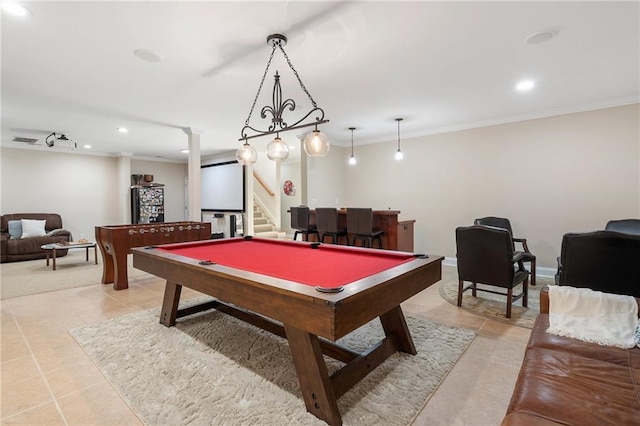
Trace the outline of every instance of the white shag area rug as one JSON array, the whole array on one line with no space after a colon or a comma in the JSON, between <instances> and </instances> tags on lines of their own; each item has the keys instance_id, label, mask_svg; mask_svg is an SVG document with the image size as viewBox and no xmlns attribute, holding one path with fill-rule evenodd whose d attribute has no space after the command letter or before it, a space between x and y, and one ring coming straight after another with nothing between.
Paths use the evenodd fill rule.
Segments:
<instances>
[{"instance_id":1,"label":"white shag area rug","mask_svg":"<svg viewBox=\"0 0 640 426\"><path fill-rule=\"evenodd\" d=\"M159 308L73 329L70 332L138 416L148 425L325 425L322 421L307 412L286 340L216 311L209 311L178 320L177 327L167 328L159 323ZM345 425L409 425L474 338L476 331L441 325L425 320L408 317L407 321L418 352L416 356L396 353L338 400L339 408ZM377 319L338 341L343 345L361 351L382 338L384 333ZM330 373L343 364L325 356Z\"/></svg>"}]
</instances>

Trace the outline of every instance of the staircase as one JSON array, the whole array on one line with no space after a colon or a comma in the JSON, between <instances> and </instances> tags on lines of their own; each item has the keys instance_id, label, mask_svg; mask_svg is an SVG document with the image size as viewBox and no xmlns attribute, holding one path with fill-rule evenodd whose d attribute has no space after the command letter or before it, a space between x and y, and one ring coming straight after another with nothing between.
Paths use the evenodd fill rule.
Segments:
<instances>
[{"instance_id":1,"label":"staircase","mask_svg":"<svg viewBox=\"0 0 640 426\"><path fill-rule=\"evenodd\" d=\"M276 227L264 213L261 208L257 203L254 203L254 234L256 237L269 238L278 238L278 233L275 229Z\"/></svg>"}]
</instances>

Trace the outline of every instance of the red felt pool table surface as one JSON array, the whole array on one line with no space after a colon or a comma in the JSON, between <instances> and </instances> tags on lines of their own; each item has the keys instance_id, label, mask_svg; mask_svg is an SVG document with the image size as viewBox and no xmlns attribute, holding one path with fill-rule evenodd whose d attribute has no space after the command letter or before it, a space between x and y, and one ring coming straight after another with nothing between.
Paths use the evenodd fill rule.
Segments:
<instances>
[{"instance_id":1,"label":"red felt pool table surface","mask_svg":"<svg viewBox=\"0 0 640 426\"><path fill-rule=\"evenodd\" d=\"M352 250L348 247L324 244L307 244L309 243L262 240L228 239L213 242L209 241L186 244L162 245L159 249L174 254L200 260L206 260L217 264L253 272L312 286L331 287L343 286L407 262L415 258L411 253Z\"/></svg>"}]
</instances>

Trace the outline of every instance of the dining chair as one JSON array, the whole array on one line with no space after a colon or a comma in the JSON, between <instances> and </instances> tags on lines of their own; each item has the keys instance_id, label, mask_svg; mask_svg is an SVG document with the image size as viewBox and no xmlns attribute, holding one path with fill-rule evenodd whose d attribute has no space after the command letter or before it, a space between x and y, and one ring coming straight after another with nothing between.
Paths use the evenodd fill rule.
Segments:
<instances>
[{"instance_id":1,"label":"dining chair","mask_svg":"<svg viewBox=\"0 0 640 426\"><path fill-rule=\"evenodd\" d=\"M310 235L316 234L319 238L319 234L316 225L310 225L310 211L309 207L305 206L301 206L297 207L290 207L291 219L291 228L295 230L293 240L296 241L298 233L302 235L304 241L308 241Z\"/></svg>"},{"instance_id":2,"label":"dining chair","mask_svg":"<svg viewBox=\"0 0 640 426\"><path fill-rule=\"evenodd\" d=\"M356 245L358 240L362 240L364 247L373 247L373 241L378 241L379 248L383 248L382 240L383 230L374 229L373 224L373 210L370 208L347 208L347 231L349 235L353 235L353 239L349 245Z\"/></svg>"},{"instance_id":3,"label":"dining chair","mask_svg":"<svg viewBox=\"0 0 640 426\"><path fill-rule=\"evenodd\" d=\"M339 227L339 216L336 208L316 208L316 215L317 229L320 236L320 242L325 242L325 237L331 237L331 243L335 244L339 244L340 237L345 237L348 245L349 240L346 228Z\"/></svg>"}]
</instances>

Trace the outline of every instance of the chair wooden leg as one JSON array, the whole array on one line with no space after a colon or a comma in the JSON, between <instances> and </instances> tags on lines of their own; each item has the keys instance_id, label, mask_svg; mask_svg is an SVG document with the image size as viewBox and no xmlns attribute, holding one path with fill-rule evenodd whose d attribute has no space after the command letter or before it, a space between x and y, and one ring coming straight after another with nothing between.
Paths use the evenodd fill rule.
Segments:
<instances>
[{"instance_id":1,"label":"chair wooden leg","mask_svg":"<svg viewBox=\"0 0 640 426\"><path fill-rule=\"evenodd\" d=\"M474 281L472 284L472 295L473 297L477 297L477 285Z\"/></svg>"},{"instance_id":2,"label":"chair wooden leg","mask_svg":"<svg viewBox=\"0 0 640 426\"><path fill-rule=\"evenodd\" d=\"M293 240L295 241L297 239L298 231L296 231L294 232L294 236Z\"/></svg>"},{"instance_id":3,"label":"chair wooden leg","mask_svg":"<svg viewBox=\"0 0 640 426\"><path fill-rule=\"evenodd\" d=\"M522 303L523 307L528 307L528 279L527 277L523 283L523 296Z\"/></svg>"},{"instance_id":4,"label":"chair wooden leg","mask_svg":"<svg viewBox=\"0 0 640 426\"><path fill-rule=\"evenodd\" d=\"M506 318L511 318L512 307L513 297L513 288L508 288L507 301L506 314Z\"/></svg>"},{"instance_id":5,"label":"chair wooden leg","mask_svg":"<svg viewBox=\"0 0 640 426\"><path fill-rule=\"evenodd\" d=\"M464 280L459 280L458 289L458 293L457 306L459 306L460 307L462 303L462 296L463 290L462 292Z\"/></svg>"},{"instance_id":6,"label":"chair wooden leg","mask_svg":"<svg viewBox=\"0 0 640 426\"><path fill-rule=\"evenodd\" d=\"M536 285L536 261L535 259L531 261L531 285L534 286Z\"/></svg>"}]
</instances>

